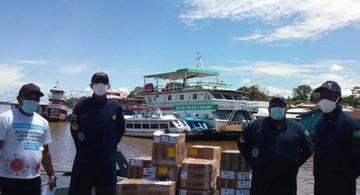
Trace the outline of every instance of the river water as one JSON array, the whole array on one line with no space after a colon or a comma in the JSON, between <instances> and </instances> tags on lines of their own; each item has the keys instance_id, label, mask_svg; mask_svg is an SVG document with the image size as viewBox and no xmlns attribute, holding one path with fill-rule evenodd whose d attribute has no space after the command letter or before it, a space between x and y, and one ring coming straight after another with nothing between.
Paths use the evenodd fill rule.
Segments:
<instances>
[{"instance_id":1,"label":"river water","mask_svg":"<svg viewBox=\"0 0 360 195\"><path fill-rule=\"evenodd\" d=\"M51 134L53 142L49 145L53 161L54 169L57 171L70 171L71 169L75 153L75 149L69 128L69 123L50 123ZM123 153L128 159L132 157L136 157L142 155L151 155L152 145L152 139L147 139L128 137L124 136L120 143L120 148ZM311 158L300 168L298 176L298 195L309 195L313 194L313 189L314 181L312 173L312 158ZM187 146L198 144L205 145L217 146L221 146L222 150L231 149L235 150L237 149L236 145L234 141L191 141L186 143ZM0 105L0 113L9 109L9 106L4 105ZM360 182L358 179L357 184L357 194L360 194Z\"/></svg>"}]
</instances>

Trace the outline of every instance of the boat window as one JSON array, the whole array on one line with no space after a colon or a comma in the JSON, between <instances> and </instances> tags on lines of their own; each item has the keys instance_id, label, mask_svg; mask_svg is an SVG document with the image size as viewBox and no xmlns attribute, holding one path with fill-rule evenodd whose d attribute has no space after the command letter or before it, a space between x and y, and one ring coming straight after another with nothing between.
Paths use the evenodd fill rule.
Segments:
<instances>
[{"instance_id":1,"label":"boat window","mask_svg":"<svg viewBox=\"0 0 360 195\"><path fill-rule=\"evenodd\" d=\"M172 121L168 124L170 124L170 128L175 128L176 127L174 123L174 121Z\"/></svg>"},{"instance_id":2,"label":"boat window","mask_svg":"<svg viewBox=\"0 0 360 195\"><path fill-rule=\"evenodd\" d=\"M184 94L180 94L180 100L184 100Z\"/></svg>"},{"instance_id":3,"label":"boat window","mask_svg":"<svg viewBox=\"0 0 360 195\"><path fill-rule=\"evenodd\" d=\"M222 94L213 94L213 96L217 99L223 99L221 95Z\"/></svg>"},{"instance_id":4,"label":"boat window","mask_svg":"<svg viewBox=\"0 0 360 195\"><path fill-rule=\"evenodd\" d=\"M159 124L157 123L151 123L150 126L152 129L159 129Z\"/></svg>"},{"instance_id":5,"label":"boat window","mask_svg":"<svg viewBox=\"0 0 360 195\"><path fill-rule=\"evenodd\" d=\"M135 123L134 126L134 128L141 128L141 124L139 124Z\"/></svg>"},{"instance_id":6,"label":"boat window","mask_svg":"<svg viewBox=\"0 0 360 195\"><path fill-rule=\"evenodd\" d=\"M245 113L241 111L238 111L238 113L237 111L233 120L234 121L238 121L243 122L241 121L246 120L246 117L244 115Z\"/></svg>"},{"instance_id":7,"label":"boat window","mask_svg":"<svg viewBox=\"0 0 360 195\"><path fill-rule=\"evenodd\" d=\"M212 112L215 118L219 119L228 120L231 112L233 111L230 110L220 110Z\"/></svg>"},{"instance_id":8,"label":"boat window","mask_svg":"<svg viewBox=\"0 0 360 195\"><path fill-rule=\"evenodd\" d=\"M195 127L201 127L201 125L199 125L199 122L195 121L194 124Z\"/></svg>"},{"instance_id":9,"label":"boat window","mask_svg":"<svg viewBox=\"0 0 360 195\"><path fill-rule=\"evenodd\" d=\"M230 100L232 100L233 99L231 95L224 95L225 99Z\"/></svg>"},{"instance_id":10,"label":"boat window","mask_svg":"<svg viewBox=\"0 0 360 195\"><path fill-rule=\"evenodd\" d=\"M191 98L196 99L197 99L197 94L196 93L192 95L194 96Z\"/></svg>"},{"instance_id":11,"label":"boat window","mask_svg":"<svg viewBox=\"0 0 360 195\"><path fill-rule=\"evenodd\" d=\"M148 129L149 128L149 124L147 123L143 123L142 126L143 129Z\"/></svg>"},{"instance_id":12,"label":"boat window","mask_svg":"<svg viewBox=\"0 0 360 195\"><path fill-rule=\"evenodd\" d=\"M191 128L195 128L194 124L192 123L194 122L190 122L188 123L190 127Z\"/></svg>"},{"instance_id":13,"label":"boat window","mask_svg":"<svg viewBox=\"0 0 360 195\"><path fill-rule=\"evenodd\" d=\"M160 127L161 129L165 129L169 128L168 124L160 123Z\"/></svg>"},{"instance_id":14,"label":"boat window","mask_svg":"<svg viewBox=\"0 0 360 195\"><path fill-rule=\"evenodd\" d=\"M186 126L186 125L183 121L179 120L180 121L176 121L182 126Z\"/></svg>"},{"instance_id":15,"label":"boat window","mask_svg":"<svg viewBox=\"0 0 360 195\"><path fill-rule=\"evenodd\" d=\"M133 128L133 124L131 123L126 123L126 128Z\"/></svg>"},{"instance_id":16,"label":"boat window","mask_svg":"<svg viewBox=\"0 0 360 195\"><path fill-rule=\"evenodd\" d=\"M172 99L172 95L168 95L168 100L171 101Z\"/></svg>"}]
</instances>

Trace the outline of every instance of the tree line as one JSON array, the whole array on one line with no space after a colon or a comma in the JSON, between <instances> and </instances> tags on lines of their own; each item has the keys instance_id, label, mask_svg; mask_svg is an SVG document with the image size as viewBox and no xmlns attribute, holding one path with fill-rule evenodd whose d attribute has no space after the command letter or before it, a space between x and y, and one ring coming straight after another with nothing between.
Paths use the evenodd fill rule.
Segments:
<instances>
[{"instance_id":1,"label":"tree line","mask_svg":"<svg viewBox=\"0 0 360 195\"><path fill-rule=\"evenodd\" d=\"M285 97L289 105L294 105L302 103L317 103L319 100L319 94L314 91L309 85L300 85L294 88L292 93L293 97ZM236 90L242 92L246 100L257 101L269 101L270 97L269 92L266 88L264 88L259 85L253 85L248 87L244 85ZM360 86L354 86L351 91L351 95L347 96L343 96L343 104L347 106L352 106L356 108L360 108ZM142 90L142 87L135 87L129 94L127 97L130 98L135 98L142 97L139 95ZM72 107L78 102L86 97L75 98L77 97L72 97L67 100L67 106ZM278 94L281 95L283 94Z\"/></svg>"},{"instance_id":2,"label":"tree line","mask_svg":"<svg viewBox=\"0 0 360 195\"><path fill-rule=\"evenodd\" d=\"M315 93L315 89L310 88L312 87L308 85L300 85L293 89L292 93L293 97L287 97L286 99L289 105L294 105L302 103L317 103L319 100L319 93ZM266 88L262 88L261 86L257 85L253 85L249 87L244 86L237 89L237 91L239 91L243 93L245 97L246 100L257 101L269 101L270 97L269 92ZM351 95L347 96L343 96L343 100L342 101L344 105L348 106L352 106L356 108L360 107L360 86L356 86L351 89Z\"/></svg>"}]
</instances>

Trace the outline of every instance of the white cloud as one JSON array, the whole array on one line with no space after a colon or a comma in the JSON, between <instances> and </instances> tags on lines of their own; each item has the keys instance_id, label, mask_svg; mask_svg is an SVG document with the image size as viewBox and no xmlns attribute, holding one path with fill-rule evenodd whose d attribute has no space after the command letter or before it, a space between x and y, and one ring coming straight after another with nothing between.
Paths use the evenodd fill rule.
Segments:
<instances>
[{"instance_id":1,"label":"white cloud","mask_svg":"<svg viewBox=\"0 0 360 195\"><path fill-rule=\"evenodd\" d=\"M344 67L338 64L333 64L332 66L331 64L330 71L333 72L339 72L344 70Z\"/></svg>"},{"instance_id":2,"label":"white cloud","mask_svg":"<svg viewBox=\"0 0 360 195\"><path fill-rule=\"evenodd\" d=\"M247 85L253 83L257 83L269 89L269 93L272 95L277 94L282 94L286 96L290 95L293 88L303 84L310 85L313 89L319 86L327 80L333 80L339 83L342 88L343 95L351 95L350 90L355 86L360 84L360 69L358 68L360 65L360 61L350 60L320 60L315 62L305 64L297 63L299 62L294 63L271 61L247 61L239 62L238 66L231 67L213 66L212 68L230 75L242 75L247 77L251 77L252 80L246 79L241 82L242 85ZM256 79L256 82L251 81Z\"/></svg>"},{"instance_id":3,"label":"white cloud","mask_svg":"<svg viewBox=\"0 0 360 195\"><path fill-rule=\"evenodd\" d=\"M256 61L254 62L250 62L246 63L249 65L234 67L227 67L215 66L211 67L220 70L224 72L232 73L248 73L250 72L256 74L262 74L278 76L289 76L299 74L307 73L311 71L312 70L308 69L304 68L304 67L309 65L296 66L287 63L271 61Z\"/></svg>"},{"instance_id":4,"label":"white cloud","mask_svg":"<svg viewBox=\"0 0 360 195\"><path fill-rule=\"evenodd\" d=\"M81 73L88 68L88 65L86 64L78 64L74 65L63 65L60 69L60 71L64 73L65 74L72 75L76 75Z\"/></svg>"},{"instance_id":5,"label":"white cloud","mask_svg":"<svg viewBox=\"0 0 360 195\"><path fill-rule=\"evenodd\" d=\"M84 89L77 89L69 90L69 93L67 93L67 98L76 97L78 98L83 96L87 97L91 96L93 92L91 88L89 87L88 87Z\"/></svg>"},{"instance_id":6,"label":"white cloud","mask_svg":"<svg viewBox=\"0 0 360 195\"><path fill-rule=\"evenodd\" d=\"M353 24L356 25L360 23L360 1L356 0L265 0L183 0L185 5L184 11L180 16L181 20L187 24L193 25L196 20L213 19L229 19L233 21L255 20L267 24L271 24L271 29L256 29L256 31L249 35L236 37L235 40L245 41L254 40L262 42L269 42L281 40L307 40L320 38L327 33Z\"/></svg>"},{"instance_id":7,"label":"white cloud","mask_svg":"<svg viewBox=\"0 0 360 195\"><path fill-rule=\"evenodd\" d=\"M113 89L112 91L117 92L119 92L122 98L123 97L127 97L128 96L130 92L129 92L128 88L124 87L121 87L117 89Z\"/></svg>"},{"instance_id":8,"label":"white cloud","mask_svg":"<svg viewBox=\"0 0 360 195\"><path fill-rule=\"evenodd\" d=\"M0 79L1 77L0 88L6 87L17 86L18 86L21 84L21 80L23 77L24 76L22 68L12 65L0 65Z\"/></svg>"},{"instance_id":9,"label":"white cloud","mask_svg":"<svg viewBox=\"0 0 360 195\"><path fill-rule=\"evenodd\" d=\"M250 79L247 78L247 79L242 80L240 83L241 86L248 86L252 84Z\"/></svg>"},{"instance_id":10,"label":"white cloud","mask_svg":"<svg viewBox=\"0 0 360 195\"><path fill-rule=\"evenodd\" d=\"M282 96L286 98L288 97L292 97L292 90L281 88L280 88L273 86L265 86L265 87L268 91L270 96L278 95Z\"/></svg>"},{"instance_id":11,"label":"white cloud","mask_svg":"<svg viewBox=\"0 0 360 195\"><path fill-rule=\"evenodd\" d=\"M14 64L29 64L33 65L37 64L41 65L39 64L45 64L48 62L45 60L16 60L12 62L16 63Z\"/></svg>"}]
</instances>

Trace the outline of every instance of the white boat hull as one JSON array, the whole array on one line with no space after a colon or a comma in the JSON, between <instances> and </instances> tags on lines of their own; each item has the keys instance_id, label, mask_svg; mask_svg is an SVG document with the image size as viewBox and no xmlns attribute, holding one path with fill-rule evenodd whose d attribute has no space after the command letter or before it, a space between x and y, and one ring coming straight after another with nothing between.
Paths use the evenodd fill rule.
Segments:
<instances>
[{"instance_id":1,"label":"white boat hull","mask_svg":"<svg viewBox=\"0 0 360 195\"><path fill-rule=\"evenodd\" d=\"M163 129L145 129L147 130L141 129L135 130L131 129L133 130L126 130L124 134L124 135L129 136L135 137L139 137L152 138L155 131L161 130ZM184 133L184 131L176 131L178 130L173 131L169 130L169 133Z\"/></svg>"}]
</instances>

